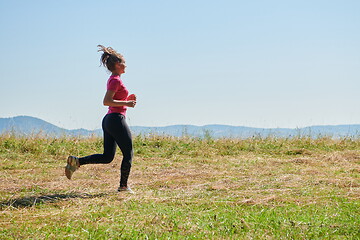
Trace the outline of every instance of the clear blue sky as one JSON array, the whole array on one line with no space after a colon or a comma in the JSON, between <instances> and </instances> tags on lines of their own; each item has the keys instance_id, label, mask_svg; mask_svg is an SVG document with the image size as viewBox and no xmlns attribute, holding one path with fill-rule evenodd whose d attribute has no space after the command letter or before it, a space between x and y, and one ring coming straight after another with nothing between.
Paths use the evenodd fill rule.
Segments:
<instances>
[{"instance_id":1,"label":"clear blue sky","mask_svg":"<svg viewBox=\"0 0 360 240\"><path fill-rule=\"evenodd\" d=\"M96 45L112 46L125 56L128 67L122 78L129 91L138 95L138 106L127 111L130 126L162 126L176 124L223 124L262 127L300 127L312 125L360 123L359 105L360 101L360 1L351 0L253 1L230 0L218 1L201 0L165 1L126 1L22 0L0 0L0 98L1 102L0 117L27 115L38 117L62 127L95 129L100 128L102 118L107 110L102 104L108 72L99 65L99 55Z\"/></svg>"}]
</instances>

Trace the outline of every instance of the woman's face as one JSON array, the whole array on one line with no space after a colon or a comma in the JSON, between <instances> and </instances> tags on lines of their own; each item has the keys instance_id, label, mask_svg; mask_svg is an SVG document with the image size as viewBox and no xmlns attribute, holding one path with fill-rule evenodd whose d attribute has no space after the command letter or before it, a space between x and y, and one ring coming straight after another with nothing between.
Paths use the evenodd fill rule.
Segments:
<instances>
[{"instance_id":1,"label":"woman's face","mask_svg":"<svg viewBox=\"0 0 360 240\"><path fill-rule=\"evenodd\" d=\"M114 73L119 74L119 75L123 73L125 73L125 68L127 67L125 63L126 62L120 62L122 63L117 62L115 65L115 68Z\"/></svg>"}]
</instances>

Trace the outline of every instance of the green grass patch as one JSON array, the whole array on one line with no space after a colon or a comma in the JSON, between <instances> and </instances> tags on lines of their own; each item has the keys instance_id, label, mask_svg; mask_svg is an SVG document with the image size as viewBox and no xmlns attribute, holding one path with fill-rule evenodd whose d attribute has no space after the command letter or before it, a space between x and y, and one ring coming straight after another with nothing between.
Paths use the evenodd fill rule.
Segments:
<instances>
[{"instance_id":1,"label":"green grass patch","mask_svg":"<svg viewBox=\"0 0 360 240\"><path fill-rule=\"evenodd\" d=\"M2 172L0 179L0 239L228 239L360 239L360 140L356 139L304 138L286 138L212 139L210 135L202 139L186 137L179 138L154 136L134 138L135 157L129 182L136 194L117 193L121 155L120 150L112 164L82 166L70 182L64 177L63 169L68 155L82 156L102 152L102 138L48 138L36 136L25 138L3 135L0 139L0 168Z\"/></svg>"}]
</instances>

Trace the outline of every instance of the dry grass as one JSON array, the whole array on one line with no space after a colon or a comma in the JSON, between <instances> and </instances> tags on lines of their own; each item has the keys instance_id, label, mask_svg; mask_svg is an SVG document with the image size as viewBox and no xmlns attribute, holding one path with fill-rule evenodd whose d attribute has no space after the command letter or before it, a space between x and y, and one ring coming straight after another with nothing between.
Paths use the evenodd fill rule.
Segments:
<instances>
[{"instance_id":1,"label":"dry grass","mask_svg":"<svg viewBox=\"0 0 360 240\"><path fill-rule=\"evenodd\" d=\"M198 238L242 238L287 239L286 234L291 238L360 237L359 229L360 171L360 141L349 139L334 140L330 139L263 139L229 140L152 137L135 139L135 158L129 183L136 193L132 195L117 193L121 156L119 152L112 164L82 166L70 182L62 173L67 154L84 155L101 151L101 139L56 139L36 138L20 139L10 136L2 136L0 156L2 174L0 178L1 210L0 228L4 230L0 238L87 238ZM301 214L309 217L302 221ZM321 214L327 215L326 222ZM350 219L346 223L345 216Z\"/></svg>"}]
</instances>

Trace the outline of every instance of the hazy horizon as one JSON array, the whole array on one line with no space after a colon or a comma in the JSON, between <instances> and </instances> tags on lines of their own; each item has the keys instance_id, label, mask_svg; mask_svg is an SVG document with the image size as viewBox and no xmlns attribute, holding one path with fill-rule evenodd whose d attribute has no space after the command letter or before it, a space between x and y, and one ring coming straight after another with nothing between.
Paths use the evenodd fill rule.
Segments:
<instances>
[{"instance_id":1,"label":"hazy horizon","mask_svg":"<svg viewBox=\"0 0 360 240\"><path fill-rule=\"evenodd\" d=\"M190 124L177 124L165 125L161 126L161 125L156 126L136 125L132 125L129 127L136 127L155 128L159 128L175 126L191 126L200 127L216 125L222 126L237 127L255 128L264 129L293 129L302 128L313 127L340 126L360 125L360 123L350 124L346 124L326 125L311 125L300 127L289 128L285 127L276 127L272 128L262 127L254 127L242 125L237 125L219 124L213 123L215 124L206 124L202 125ZM0 119L14 118L19 117L26 117L35 118L44 121L53 125L57 127L63 128L63 127L56 125L56 124L37 117L25 115L17 115L19 116L7 117L1 117ZM70 130L74 130L83 129L91 131L100 130L101 130L101 127L93 129L81 128L72 128L74 129L69 128L65 128L63 129Z\"/></svg>"}]
</instances>

